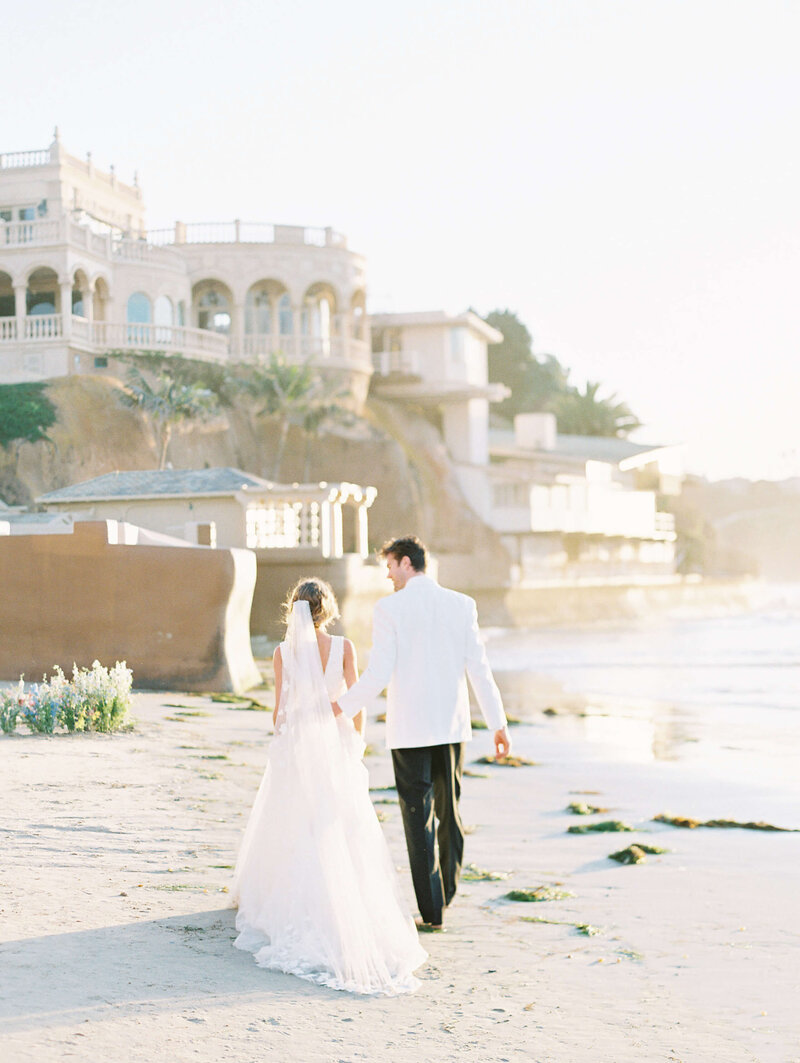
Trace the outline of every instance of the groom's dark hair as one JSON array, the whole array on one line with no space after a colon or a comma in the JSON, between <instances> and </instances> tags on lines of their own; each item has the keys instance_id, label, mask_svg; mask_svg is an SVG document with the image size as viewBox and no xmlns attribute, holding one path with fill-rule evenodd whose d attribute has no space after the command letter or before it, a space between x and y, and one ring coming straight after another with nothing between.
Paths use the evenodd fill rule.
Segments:
<instances>
[{"instance_id":1,"label":"groom's dark hair","mask_svg":"<svg viewBox=\"0 0 800 1063\"><path fill-rule=\"evenodd\" d=\"M425 545L415 536L405 536L386 542L381 549L380 556L384 558L392 556L399 562L404 557L408 557L412 567L418 572L424 572L427 564L427 551Z\"/></svg>"}]
</instances>

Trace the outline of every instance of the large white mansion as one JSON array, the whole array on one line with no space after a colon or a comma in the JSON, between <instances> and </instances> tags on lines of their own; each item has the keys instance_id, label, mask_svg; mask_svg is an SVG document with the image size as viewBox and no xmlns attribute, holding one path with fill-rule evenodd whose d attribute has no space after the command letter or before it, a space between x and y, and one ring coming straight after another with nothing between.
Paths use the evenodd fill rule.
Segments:
<instances>
[{"instance_id":1,"label":"large white mansion","mask_svg":"<svg viewBox=\"0 0 800 1063\"><path fill-rule=\"evenodd\" d=\"M489 404L506 396L506 388L488 381L488 346L503 336L475 314L411 313L367 316L365 263L334 230L236 221L194 224L178 222L169 230L147 231L141 189L95 167L90 156L81 160L64 151L57 130L49 149L0 154L0 384L44 380L73 373L109 373L109 354L115 351L159 351L217 362L260 362L278 353L288 361L307 364L348 390L357 409L362 406L371 383L380 398L437 408L444 439L465 497L478 515L504 538L520 580L545 581L577 578L626 579L632 574L668 577L674 570L675 538L673 517L657 510L657 495L679 491L681 472L678 448L641 446L625 441L558 436L552 414L523 414L513 432L489 433Z\"/></svg>"}]
</instances>

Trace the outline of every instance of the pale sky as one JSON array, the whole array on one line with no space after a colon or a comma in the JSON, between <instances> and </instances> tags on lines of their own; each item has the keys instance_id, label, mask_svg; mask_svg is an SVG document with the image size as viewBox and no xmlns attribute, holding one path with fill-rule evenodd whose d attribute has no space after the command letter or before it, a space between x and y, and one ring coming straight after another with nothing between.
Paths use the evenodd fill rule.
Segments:
<instances>
[{"instance_id":1,"label":"pale sky","mask_svg":"<svg viewBox=\"0 0 800 1063\"><path fill-rule=\"evenodd\" d=\"M713 477L800 475L800 147L800 1L780 0L408 0L403 3L248 0L74 0L69 5L42 0L16 10L0 68L4 107L0 152L46 147L57 123L66 149L130 179L138 168L152 229L183 222L241 220L330 226L347 234L350 246L367 257L371 309L417 310L509 307L530 327L538 353L551 352L572 369L573 381L598 380L627 401L646 424L643 441L688 443L690 468Z\"/></svg>"}]
</instances>

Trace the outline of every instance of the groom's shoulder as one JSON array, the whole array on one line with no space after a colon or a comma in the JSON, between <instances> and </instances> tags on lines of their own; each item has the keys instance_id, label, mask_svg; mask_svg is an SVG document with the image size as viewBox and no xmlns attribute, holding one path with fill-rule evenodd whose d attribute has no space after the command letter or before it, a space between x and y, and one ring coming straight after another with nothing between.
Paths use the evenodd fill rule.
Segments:
<instances>
[{"instance_id":1,"label":"groom's shoulder","mask_svg":"<svg viewBox=\"0 0 800 1063\"><path fill-rule=\"evenodd\" d=\"M470 613L475 606L474 600L464 593L436 584L437 590L452 607L461 611Z\"/></svg>"}]
</instances>

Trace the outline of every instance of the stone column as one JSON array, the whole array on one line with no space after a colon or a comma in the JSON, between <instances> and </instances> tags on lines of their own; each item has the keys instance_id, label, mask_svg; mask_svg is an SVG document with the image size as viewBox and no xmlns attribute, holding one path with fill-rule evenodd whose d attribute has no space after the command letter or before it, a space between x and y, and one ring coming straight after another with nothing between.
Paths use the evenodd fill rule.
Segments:
<instances>
[{"instance_id":1,"label":"stone column","mask_svg":"<svg viewBox=\"0 0 800 1063\"><path fill-rule=\"evenodd\" d=\"M17 340L23 340L25 337L25 332L27 309L27 284L24 283L19 285L14 285L15 305L15 313L17 336Z\"/></svg>"},{"instance_id":2,"label":"stone column","mask_svg":"<svg viewBox=\"0 0 800 1063\"><path fill-rule=\"evenodd\" d=\"M342 513L342 502L337 500L331 504L332 525L331 557L340 558L343 556L343 536Z\"/></svg>"},{"instance_id":3,"label":"stone column","mask_svg":"<svg viewBox=\"0 0 800 1063\"><path fill-rule=\"evenodd\" d=\"M234 303L231 308L231 329L229 347L229 354L242 359L244 356L244 338L245 334L244 321L244 306L240 303Z\"/></svg>"},{"instance_id":4,"label":"stone column","mask_svg":"<svg viewBox=\"0 0 800 1063\"><path fill-rule=\"evenodd\" d=\"M368 534L368 506L365 501L357 505L356 545L357 553L363 558L369 557Z\"/></svg>"},{"instance_id":5,"label":"stone column","mask_svg":"<svg viewBox=\"0 0 800 1063\"><path fill-rule=\"evenodd\" d=\"M294 306L292 310L293 326L293 338L290 350L286 352L290 357L297 361L302 360L302 309Z\"/></svg>"},{"instance_id":6,"label":"stone column","mask_svg":"<svg viewBox=\"0 0 800 1063\"><path fill-rule=\"evenodd\" d=\"M71 336L72 312L72 296L73 284L71 279L59 284L60 292L60 301L62 324L62 336L67 339Z\"/></svg>"}]
</instances>

